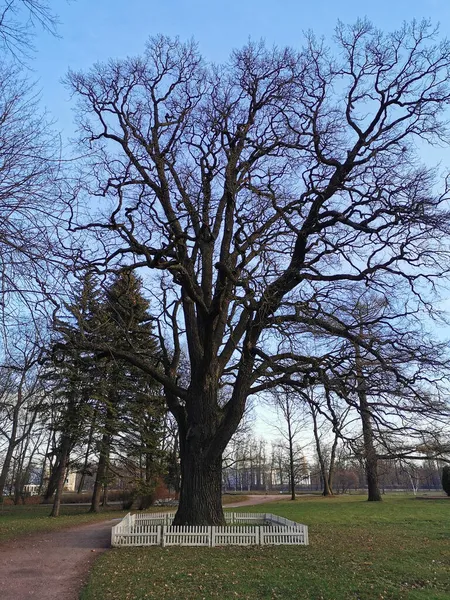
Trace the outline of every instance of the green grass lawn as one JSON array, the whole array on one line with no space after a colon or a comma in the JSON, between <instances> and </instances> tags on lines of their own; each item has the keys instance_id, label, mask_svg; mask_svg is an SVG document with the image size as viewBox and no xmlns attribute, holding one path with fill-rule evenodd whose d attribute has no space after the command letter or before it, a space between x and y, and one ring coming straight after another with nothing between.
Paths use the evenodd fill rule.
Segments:
<instances>
[{"instance_id":1,"label":"green grass lawn","mask_svg":"<svg viewBox=\"0 0 450 600\"><path fill-rule=\"evenodd\" d=\"M294 503L286 500L238 510L275 513L309 525L310 546L198 548L159 548L114 549L102 556L95 565L88 584L81 596L82 600L129 600L157 599L174 600L231 599L372 600L402 599L415 600L450 600L450 500L420 500L404 496L385 497L384 503L368 503L363 496L344 496L335 498L302 498Z\"/></svg>"},{"instance_id":2,"label":"green grass lawn","mask_svg":"<svg viewBox=\"0 0 450 600\"><path fill-rule=\"evenodd\" d=\"M16 537L33 533L46 532L101 520L111 519L124 516L126 511L110 510L97 514L89 514L87 506L67 505L61 506L61 516L57 518L48 518L52 507L49 505L28 505L23 506L0 506L0 543Z\"/></svg>"}]
</instances>

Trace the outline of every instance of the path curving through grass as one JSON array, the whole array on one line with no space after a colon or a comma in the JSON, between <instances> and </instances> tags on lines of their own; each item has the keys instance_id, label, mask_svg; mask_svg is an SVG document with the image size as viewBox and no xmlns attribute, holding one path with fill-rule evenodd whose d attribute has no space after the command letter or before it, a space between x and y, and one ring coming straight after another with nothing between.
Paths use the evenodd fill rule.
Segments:
<instances>
[{"instance_id":1,"label":"path curving through grass","mask_svg":"<svg viewBox=\"0 0 450 600\"><path fill-rule=\"evenodd\" d=\"M0 545L0 599L5 600L76 600L95 559L110 546L111 528L117 521L109 520L57 531L22 536L15 540L10 540Z\"/></svg>"}]
</instances>

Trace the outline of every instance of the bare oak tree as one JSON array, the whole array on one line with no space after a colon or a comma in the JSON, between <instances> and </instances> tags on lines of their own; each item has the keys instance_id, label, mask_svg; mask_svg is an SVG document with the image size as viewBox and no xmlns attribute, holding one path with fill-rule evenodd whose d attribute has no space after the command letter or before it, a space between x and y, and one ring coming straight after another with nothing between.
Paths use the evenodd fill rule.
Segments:
<instances>
[{"instance_id":1,"label":"bare oak tree","mask_svg":"<svg viewBox=\"0 0 450 600\"><path fill-rule=\"evenodd\" d=\"M182 480L176 524L223 524L221 502L221 457L242 416L249 396L289 378L289 373L304 373L306 381L319 375L318 361L308 353L278 351L276 340L292 321L333 329L314 298L330 296L339 284L360 282L379 291L406 284L414 295L425 298L427 285L447 274L448 253L438 240L449 230L446 181L420 163L416 145L446 141L445 112L450 96L450 44L436 39L436 33L427 22L413 23L391 34L383 34L364 20L352 26L337 26L333 52L310 36L301 51L268 48L254 42L233 53L227 65L206 65L193 45L159 36L149 42L144 56L97 65L88 73L69 73L68 82L78 100L81 143L91 153L78 182L87 217L73 222L73 228L88 228L96 234L84 259L104 270L118 263L140 270L150 283L161 342L161 370L129 344L129 349L101 348L145 370L164 386L167 403L179 427ZM190 361L186 386L178 380L178 365L185 346ZM357 331L345 331L346 338L371 351ZM225 400L218 392L225 384L230 392Z\"/></svg>"}]
</instances>

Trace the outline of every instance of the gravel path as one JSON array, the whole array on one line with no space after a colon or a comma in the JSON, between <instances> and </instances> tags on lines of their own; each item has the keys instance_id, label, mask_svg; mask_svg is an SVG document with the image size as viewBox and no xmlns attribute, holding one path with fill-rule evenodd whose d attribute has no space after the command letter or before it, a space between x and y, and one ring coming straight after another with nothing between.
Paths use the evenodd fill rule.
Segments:
<instances>
[{"instance_id":1,"label":"gravel path","mask_svg":"<svg viewBox=\"0 0 450 600\"><path fill-rule=\"evenodd\" d=\"M248 506L262 504L273 501L280 500L284 499L283 495L277 494L279 495L258 495L248 496L247 500L228 504L224 505L225 508L231 508L243 506Z\"/></svg>"},{"instance_id":2,"label":"gravel path","mask_svg":"<svg viewBox=\"0 0 450 600\"><path fill-rule=\"evenodd\" d=\"M55 532L38 534L24 537L0 545L0 600L78 600L79 592L88 575L91 565L98 555L110 547L111 527L117 520L110 520Z\"/></svg>"},{"instance_id":3,"label":"gravel path","mask_svg":"<svg viewBox=\"0 0 450 600\"><path fill-rule=\"evenodd\" d=\"M80 526L55 532L30 535L0 545L0 600L77 600L81 589L86 580L92 564L100 554L110 547L111 527L117 520L108 521ZM226 505L227 508L260 504L281 499L279 495L254 495L246 500Z\"/></svg>"}]
</instances>

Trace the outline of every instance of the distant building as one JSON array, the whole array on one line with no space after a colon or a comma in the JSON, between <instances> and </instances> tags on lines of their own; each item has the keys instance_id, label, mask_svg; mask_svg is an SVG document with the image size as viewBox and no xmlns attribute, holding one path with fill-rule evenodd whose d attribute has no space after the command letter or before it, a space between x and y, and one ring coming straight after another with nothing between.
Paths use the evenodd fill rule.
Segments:
<instances>
[{"instance_id":1,"label":"distant building","mask_svg":"<svg viewBox=\"0 0 450 600\"><path fill-rule=\"evenodd\" d=\"M75 472L69 472L66 478L64 485L64 490L67 491L72 492L76 491L76 485L77 473Z\"/></svg>"}]
</instances>

